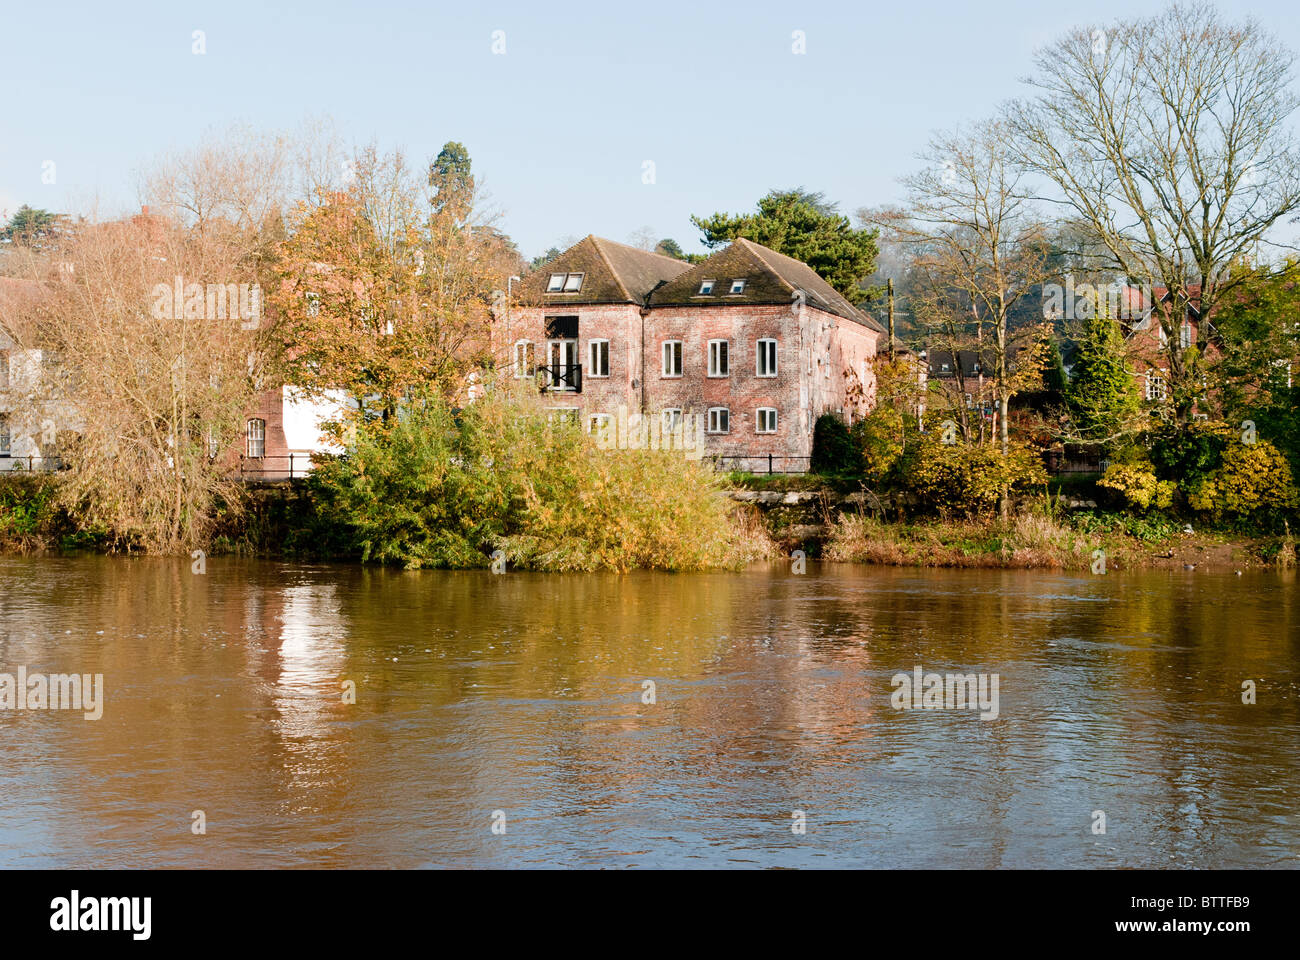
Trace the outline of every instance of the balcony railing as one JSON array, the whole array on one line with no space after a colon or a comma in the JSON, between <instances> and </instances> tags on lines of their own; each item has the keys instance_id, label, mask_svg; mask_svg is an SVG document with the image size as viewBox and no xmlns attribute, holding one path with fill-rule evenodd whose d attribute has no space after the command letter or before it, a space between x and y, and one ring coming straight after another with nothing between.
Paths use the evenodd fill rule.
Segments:
<instances>
[{"instance_id":1,"label":"balcony railing","mask_svg":"<svg viewBox=\"0 0 1300 960\"><path fill-rule=\"evenodd\" d=\"M582 386L582 364L556 364L549 366L541 365L537 367L537 377L540 389L544 392L581 392Z\"/></svg>"}]
</instances>

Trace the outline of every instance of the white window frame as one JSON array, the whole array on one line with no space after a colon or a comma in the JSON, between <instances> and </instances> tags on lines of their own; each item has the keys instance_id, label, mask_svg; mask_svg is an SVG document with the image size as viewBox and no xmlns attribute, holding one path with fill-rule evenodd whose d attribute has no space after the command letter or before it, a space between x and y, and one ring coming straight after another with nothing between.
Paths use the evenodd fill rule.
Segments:
<instances>
[{"instance_id":1,"label":"white window frame","mask_svg":"<svg viewBox=\"0 0 1300 960\"><path fill-rule=\"evenodd\" d=\"M562 292L566 293L575 292L580 292L585 276L583 272L567 273ZM576 277L576 284L573 283Z\"/></svg>"},{"instance_id":2,"label":"white window frame","mask_svg":"<svg viewBox=\"0 0 1300 960\"><path fill-rule=\"evenodd\" d=\"M671 435L682 422L682 408L675 407L661 409L661 430L664 435Z\"/></svg>"},{"instance_id":3,"label":"white window frame","mask_svg":"<svg viewBox=\"0 0 1300 960\"><path fill-rule=\"evenodd\" d=\"M706 433L711 434L728 434L730 430L730 424L729 407L712 407L707 410Z\"/></svg>"},{"instance_id":4,"label":"white window frame","mask_svg":"<svg viewBox=\"0 0 1300 960\"><path fill-rule=\"evenodd\" d=\"M610 341L605 338L593 338L588 341L588 369L585 373L587 377L602 379L610 377ZM603 373L597 361L599 352L598 347L603 345L604 360Z\"/></svg>"},{"instance_id":5,"label":"white window frame","mask_svg":"<svg viewBox=\"0 0 1300 960\"><path fill-rule=\"evenodd\" d=\"M709 339L708 344L708 378L729 378L729 362L730 356L729 341L725 339ZM721 344L721 349L716 348Z\"/></svg>"},{"instance_id":6,"label":"white window frame","mask_svg":"<svg viewBox=\"0 0 1300 960\"><path fill-rule=\"evenodd\" d=\"M1165 370L1161 369L1148 369L1145 374L1146 386L1145 394L1148 401L1164 401L1167 396L1167 385L1165 379Z\"/></svg>"},{"instance_id":7,"label":"white window frame","mask_svg":"<svg viewBox=\"0 0 1300 960\"><path fill-rule=\"evenodd\" d=\"M535 347L532 341L525 339L515 341L514 347L513 364L514 378L523 380L531 375L529 367L535 367Z\"/></svg>"},{"instance_id":8,"label":"white window frame","mask_svg":"<svg viewBox=\"0 0 1300 960\"><path fill-rule=\"evenodd\" d=\"M729 291L731 295L736 295L743 294L746 284L746 279L733 279Z\"/></svg>"},{"instance_id":9,"label":"white window frame","mask_svg":"<svg viewBox=\"0 0 1300 960\"><path fill-rule=\"evenodd\" d=\"M564 286L567 281L567 273L551 273L548 279L546 293L558 292L562 292Z\"/></svg>"},{"instance_id":10,"label":"white window frame","mask_svg":"<svg viewBox=\"0 0 1300 960\"><path fill-rule=\"evenodd\" d=\"M684 357L684 344L682 340L665 340L661 352L662 363L661 368L662 378L679 378L683 377ZM671 363L674 359L676 364ZM671 369L675 365L675 370Z\"/></svg>"},{"instance_id":11,"label":"white window frame","mask_svg":"<svg viewBox=\"0 0 1300 960\"><path fill-rule=\"evenodd\" d=\"M248 418L246 428L246 454L249 459L265 459L266 421L262 418Z\"/></svg>"},{"instance_id":12,"label":"white window frame","mask_svg":"<svg viewBox=\"0 0 1300 960\"><path fill-rule=\"evenodd\" d=\"M756 434L774 434L778 432L779 417L777 409L772 407L760 407L756 409L755 430ZM770 415L770 424L766 429L764 426L764 420L769 418L764 415Z\"/></svg>"},{"instance_id":13,"label":"white window frame","mask_svg":"<svg viewBox=\"0 0 1300 960\"><path fill-rule=\"evenodd\" d=\"M713 291L716 281L712 279L703 279L697 294L701 296L706 295L711 295Z\"/></svg>"},{"instance_id":14,"label":"white window frame","mask_svg":"<svg viewBox=\"0 0 1300 960\"><path fill-rule=\"evenodd\" d=\"M778 374L778 353L777 340L773 338L759 338L756 344L755 376L765 378L775 378ZM770 371L764 372L765 349L766 344L770 344L771 362Z\"/></svg>"},{"instance_id":15,"label":"white window frame","mask_svg":"<svg viewBox=\"0 0 1300 960\"><path fill-rule=\"evenodd\" d=\"M7 458L11 457L12 453L12 437L10 425L8 417L4 415L0 415L0 457Z\"/></svg>"}]
</instances>

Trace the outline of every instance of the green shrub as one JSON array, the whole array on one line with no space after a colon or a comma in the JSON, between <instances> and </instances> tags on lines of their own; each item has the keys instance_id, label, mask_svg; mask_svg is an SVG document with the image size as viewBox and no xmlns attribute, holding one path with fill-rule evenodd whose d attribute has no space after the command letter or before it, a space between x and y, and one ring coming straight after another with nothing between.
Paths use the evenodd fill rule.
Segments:
<instances>
[{"instance_id":1,"label":"green shrub","mask_svg":"<svg viewBox=\"0 0 1300 960\"><path fill-rule=\"evenodd\" d=\"M311 532L329 552L408 567L480 567L489 565L496 550L513 566L550 570L630 569L637 566L679 570L735 566L765 554L767 544L754 526L737 525L720 490L720 481L710 468L672 451L604 450L576 424L551 419L526 395L495 390L456 414L438 397L415 404L390 428L360 426L350 455L321 462L307 485L317 513Z\"/></svg>"},{"instance_id":2,"label":"green shrub","mask_svg":"<svg viewBox=\"0 0 1300 960\"><path fill-rule=\"evenodd\" d=\"M1175 485L1172 481L1157 480L1153 464L1148 462L1137 461L1125 463L1116 463L1111 465L1101 479L1097 481L1097 486L1114 492L1123 506L1131 511L1144 513L1153 509L1161 511L1172 508Z\"/></svg>"},{"instance_id":3,"label":"green shrub","mask_svg":"<svg viewBox=\"0 0 1300 960\"><path fill-rule=\"evenodd\" d=\"M839 416L832 414L823 414L815 421L810 468L815 473L834 474L852 472L856 473L859 469L858 459L848 428Z\"/></svg>"},{"instance_id":4,"label":"green shrub","mask_svg":"<svg viewBox=\"0 0 1300 960\"><path fill-rule=\"evenodd\" d=\"M1196 510L1217 517L1245 518L1263 511L1295 508L1297 501L1297 492L1288 460L1271 442L1260 440L1252 444L1239 443L1230 445L1223 450L1218 468L1197 480L1187 491L1188 503Z\"/></svg>"},{"instance_id":5,"label":"green shrub","mask_svg":"<svg viewBox=\"0 0 1300 960\"><path fill-rule=\"evenodd\" d=\"M997 444L973 445L940 443L931 430L899 461L898 478L902 487L914 493L923 507L944 514L957 512L972 516L990 513L997 507L1004 490L1015 493L1047 482L1047 475L1040 456L1024 443L1011 443L1008 456L1004 458Z\"/></svg>"},{"instance_id":6,"label":"green shrub","mask_svg":"<svg viewBox=\"0 0 1300 960\"><path fill-rule=\"evenodd\" d=\"M855 423L850 431L850 436L859 460L861 472L867 481L876 484L883 482L903 452L903 434L904 426L902 414L891 405L880 404L866 417Z\"/></svg>"}]
</instances>

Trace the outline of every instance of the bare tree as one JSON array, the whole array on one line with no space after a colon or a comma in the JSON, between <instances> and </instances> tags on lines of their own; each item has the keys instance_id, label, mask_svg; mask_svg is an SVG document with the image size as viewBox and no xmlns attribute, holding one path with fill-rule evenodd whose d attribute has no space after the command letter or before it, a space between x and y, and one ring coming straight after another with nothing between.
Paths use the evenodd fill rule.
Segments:
<instances>
[{"instance_id":1,"label":"bare tree","mask_svg":"<svg viewBox=\"0 0 1300 960\"><path fill-rule=\"evenodd\" d=\"M1010 397L1023 388L1033 363L1021 363L1016 375L1011 371L1017 336L1032 342L1041 338L1041 330L1012 330L1010 322L1020 300L1037 295L1051 274L1045 228L1026 192L1022 170L1015 164L1004 123L993 121L933 137L920 158L926 166L904 180L908 202L903 210L865 211L859 216L880 226L889 239L911 249L917 285L910 304L918 321L939 335L944 347L952 352L961 393L966 393L958 351L972 348L991 357L994 393L1000 416L1000 440L1004 456L1009 449L1008 412ZM963 409L963 427L970 433Z\"/></svg>"},{"instance_id":2,"label":"bare tree","mask_svg":"<svg viewBox=\"0 0 1300 960\"><path fill-rule=\"evenodd\" d=\"M1113 266L1134 282L1170 291L1169 301L1154 304L1165 335L1174 403L1179 419L1186 420L1202 387L1195 372L1199 350L1182 342L1179 331L1190 305L1206 318L1234 287L1274 271L1259 255L1260 248L1275 245L1274 228L1300 206L1300 164L1288 122L1298 103L1291 87L1294 55L1254 22L1226 24L1211 6L1173 5L1157 16L1123 21L1104 28L1077 28L1036 54L1036 72L1028 81L1036 92L1006 109L1010 138L1027 168L1045 177L1055 190L1045 199L1061 204L1099 240Z\"/></svg>"}]
</instances>

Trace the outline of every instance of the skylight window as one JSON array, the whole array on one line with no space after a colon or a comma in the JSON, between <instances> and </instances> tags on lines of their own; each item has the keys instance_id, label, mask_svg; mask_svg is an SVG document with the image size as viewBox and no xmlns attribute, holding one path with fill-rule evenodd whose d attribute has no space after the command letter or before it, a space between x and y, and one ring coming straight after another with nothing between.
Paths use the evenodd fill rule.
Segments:
<instances>
[{"instance_id":1,"label":"skylight window","mask_svg":"<svg viewBox=\"0 0 1300 960\"><path fill-rule=\"evenodd\" d=\"M577 273L554 273L550 275L546 290L547 293L560 292L579 292L582 285L584 274L578 271Z\"/></svg>"},{"instance_id":2,"label":"skylight window","mask_svg":"<svg viewBox=\"0 0 1300 960\"><path fill-rule=\"evenodd\" d=\"M699 295L707 295L712 293L715 281L711 279L706 279L701 284L699 290Z\"/></svg>"},{"instance_id":3,"label":"skylight window","mask_svg":"<svg viewBox=\"0 0 1300 960\"><path fill-rule=\"evenodd\" d=\"M741 294L744 290L746 282L744 279L737 279L732 281L730 292L732 294Z\"/></svg>"}]
</instances>

